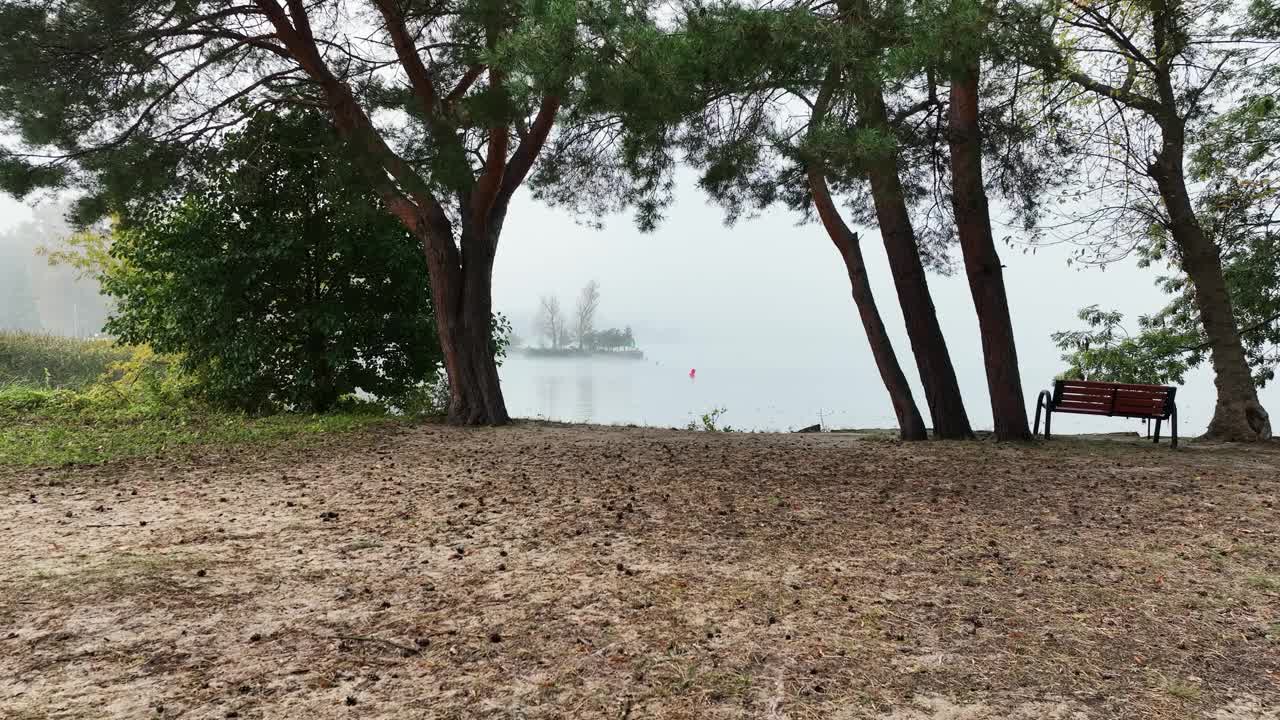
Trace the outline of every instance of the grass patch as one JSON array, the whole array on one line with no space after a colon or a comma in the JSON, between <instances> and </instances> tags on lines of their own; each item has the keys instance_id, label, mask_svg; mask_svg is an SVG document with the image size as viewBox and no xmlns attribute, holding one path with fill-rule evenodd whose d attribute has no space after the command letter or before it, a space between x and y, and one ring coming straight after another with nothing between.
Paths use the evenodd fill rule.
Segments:
<instances>
[{"instance_id":1,"label":"grass patch","mask_svg":"<svg viewBox=\"0 0 1280 720\"><path fill-rule=\"evenodd\" d=\"M169 582L193 562L192 556L164 554L147 555L125 552L107 556L99 562L93 563L78 562L51 569L37 570L30 575L30 580L39 587L40 592L56 591L62 593L124 595L145 593Z\"/></svg>"},{"instance_id":2,"label":"grass patch","mask_svg":"<svg viewBox=\"0 0 1280 720\"><path fill-rule=\"evenodd\" d=\"M1254 575L1249 577L1247 581L1250 586L1256 589L1267 591L1280 591L1280 576L1264 575Z\"/></svg>"},{"instance_id":3,"label":"grass patch","mask_svg":"<svg viewBox=\"0 0 1280 720\"><path fill-rule=\"evenodd\" d=\"M339 410L321 415L284 413L258 417L214 406L203 400L197 380L182 373L172 357L156 355L147 347L117 347L106 341L85 341L25 333L0 333L0 420L0 465L45 466L99 463L119 459L170 454L176 449L249 444L309 443L335 433L345 433L402 421L389 415L383 406L355 401L339 403Z\"/></svg>"},{"instance_id":4,"label":"grass patch","mask_svg":"<svg viewBox=\"0 0 1280 720\"><path fill-rule=\"evenodd\" d=\"M1202 692L1199 686L1191 683L1173 680L1166 683L1165 690L1174 697L1187 701L1194 701L1200 699Z\"/></svg>"},{"instance_id":5,"label":"grass patch","mask_svg":"<svg viewBox=\"0 0 1280 720\"><path fill-rule=\"evenodd\" d=\"M0 389L0 465L43 466L99 463L118 459L159 455L184 447L312 442L330 434L351 432L400 421L380 412L359 410L318 415L284 414L260 417L221 411L193 403L168 406L140 405L124 401L116 405L103 399L69 391L13 387Z\"/></svg>"},{"instance_id":6,"label":"grass patch","mask_svg":"<svg viewBox=\"0 0 1280 720\"><path fill-rule=\"evenodd\" d=\"M114 364L126 361L132 354L133 348L115 345L111 340L87 340L67 338L39 333L0 331L0 385L22 385L38 388L82 388L95 382Z\"/></svg>"}]
</instances>

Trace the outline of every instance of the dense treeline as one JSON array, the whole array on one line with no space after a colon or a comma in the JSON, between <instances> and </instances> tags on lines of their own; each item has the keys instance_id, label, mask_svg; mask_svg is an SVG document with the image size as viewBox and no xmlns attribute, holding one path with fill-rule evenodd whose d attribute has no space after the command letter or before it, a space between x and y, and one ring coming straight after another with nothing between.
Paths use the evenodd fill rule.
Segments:
<instances>
[{"instance_id":1,"label":"dense treeline","mask_svg":"<svg viewBox=\"0 0 1280 720\"><path fill-rule=\"evenodd\" d=\"M343 151L351 194L400 224L419 246L455 423L490 424L508 421L495 362L492 270L511 198L527 184L538 198L589 213L631 207L644 228L656 227L672 194L674 168L683 163L699 170L701 188L735 220L776 204L817 220L837 250L863 327L905 439L926 438L926 425L871 290L856 228L878 229L935 436L973 437L954 368L934 307L926 274L957 247L978 317L996 437L1023 440L1029 432L992 208L1018 221L1032 241L1069 221L1086 260L1109 261L1128 254L1170 267L1171 305L1142 323L1152 342L1134 350L1212 364L1219 396L1209 435L1234 441L1269 438L1270 421L1255 392L1276 362L1277 103L1280 14L1268 0L1144 0L1138 4L1073 0L826 0L789 3L685 2L676 9L636 1L364 0L354 3L259 0L243 3L71 0L50 8L32 0L0 0L0 24L12 31L0 46L0 117L21 135L0 156L0 183L17 196L50 186L82 189L75 219L88 223L112 213L126 224L141 216L140 199L189 182L191 153L222 141L259 114L296 106L319 109Z\"/></svg>"}]
</instances>

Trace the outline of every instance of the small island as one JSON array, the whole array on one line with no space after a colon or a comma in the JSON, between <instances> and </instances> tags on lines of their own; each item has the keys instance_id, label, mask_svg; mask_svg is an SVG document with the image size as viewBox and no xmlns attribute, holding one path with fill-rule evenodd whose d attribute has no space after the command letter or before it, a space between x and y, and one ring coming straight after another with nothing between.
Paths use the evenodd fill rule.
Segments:
<instances>
[{"instance_id":1,"label":"small island","mask_svg":"<svg viewBox=\"0 0 1280 720\"><path fill-rule=\"evenodd\" d=\"M532 357L569 357L602 356L616 358L642 360L645 355L637 346L631 327L595 329L595 320L600 302L600 289L598 281L590 281L580 292L572 318L565 318L558 298L553 295L546 295L541 298L536 323L540 347L516 342L514 350Z\"/></svg>"},{"instance_id":2,"label":"small island","mask_svg":"<svg viewBox=\"0 0 1280 720\"><path fill-rule=\"evenodd\" d=\"M517 348L517 352L534 357L568 357L601 356L640 360L644 359L644 353L636 345L631 328L627 327L623 329L611 328L587 333L580 341L559 346L549 345L539 347L525 346Z\"/></svg>"}]
</instances>

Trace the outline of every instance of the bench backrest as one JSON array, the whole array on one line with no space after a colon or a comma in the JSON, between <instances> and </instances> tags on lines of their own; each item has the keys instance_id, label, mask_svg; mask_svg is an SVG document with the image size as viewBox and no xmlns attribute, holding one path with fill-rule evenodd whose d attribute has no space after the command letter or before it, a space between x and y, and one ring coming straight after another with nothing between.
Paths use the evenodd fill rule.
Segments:
<instances>
[{"instance_id":1,"label":"bench backrest","mask_svg":"<svg viewBox=\"0 0 1280 720\"><path fill-rule=\"evenodd\" d=\"M1125 415L1141 417L1168 417L1172 409L1176 388L1156 385L1132 384L1074 380L1057 380L1054 387L1053 404L1055 410L1104 415Z\"/></svg>"}]
</instances>

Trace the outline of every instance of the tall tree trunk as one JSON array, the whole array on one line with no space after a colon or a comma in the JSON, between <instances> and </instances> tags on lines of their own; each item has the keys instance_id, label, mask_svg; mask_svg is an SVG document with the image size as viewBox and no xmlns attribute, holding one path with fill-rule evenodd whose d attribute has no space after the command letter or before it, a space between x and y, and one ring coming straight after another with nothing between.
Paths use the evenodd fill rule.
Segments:
<instances>
[{"instance_id":1,"label":"tall tree trunk","mask_svg":"<svg viewBox=\"0 0 1280 720\"><path fill-rule=\"evenodd\" d=\"M1271 439L1272 433L1268 413L1260 404L1237 327L1232 302L1223 274L1219 249L1205 234L1195 213L1185 182L1183 159L1185 147L1185 131L1180 121L1164 122L1162 148L1148 169L1158 188L1169 215L1171 233L1181 255L1183 269L1194 286L1194 295L1202 326L1209 344L1217 392L1215 411L1206 433L1208 438L1230 441L1253 441Z\"/></svg>"},{"instance_id":2,"label":"tall tree trunk","mask_svg":"<svg viewBox=\"0 0 1280 720\"><path fill-rule=\"evenodd\" d=\"M882 380L890 396L903 440L928 440L927 431L906 379L897 358L876 305L861 252L859 237L848 228L831 199L825 179L817 169L810 168L808 175L816 210L827 232L843 258L851 284L852 294Z\"/></svg>"},{"instance_id":3,"label":"tall tree trunk","mask_svg":"<svg viewBox=\"0 0 1280 720\"><path fill-rule=\"evenodd\" d=\"M372 185L382 194L388 208L419 241L426 259L437 333L450 386L449 423L467 425L500 425L510 422L498 378L497 365L490 342L492 268L506 207L487 214L494 219L481 228L463 212L461 250L455 242L452 223L440 205L423 188L411 188L412 202L387 176L386 162L399 167L404 163L387 148L348 88L331 77L323 83L330 99L335 124L340 134L362 152L358 155ZM470 207L464 197L462 207Z\"/></svg>"},{"instance_id":4,"label":"tall tree trunk","mask_svg":"<svg viewBox=\"0 0 1280 720\"><path fill-rule=\"evenodd\" d=\"M432 292L436 326L449 382L450 398L448 421L453 424L470 425L498 425L510 422L500 385L496 361L491 343L492 303L492 272L498 234L501 226L500 222L482 236L474 234L470 223L464 223L461 253L454 253L461 258L461 265L447 262L449 254L434 251L440 246L438 238L422 239ZM449 228L437 228L434 232L444 232Z\"/></svg>"},{"instance_id":5,"label":"tall tree trunk","mask_svg":"<svg viewBox=\"0 0 1280 720\"><path fill-rule=\"evenodd\" d=\"M969 439L973 437L956 376L936 314L898 171L897 154L895 150L874 163L868 172L877 218L911 345L932 418L935 437L947 439ZM857 99L864 123L892 137L893 133L881 91L878 87L866 86L859 90Z\"/></svg>"},{"instance_id":6,"label":"tall tree trunk","mask_svg":"<svg viewBox=\"0 0 1280 720\"><path fill-rule=\"evenodd\" d=\"M306 342L306 353L311 375L311 390L310 397L311 411L317 413L327 412L336 402L339 396L332 366L327 357L327 343L325 337L318 331L313 330L308 335Z\"/></svg>"},{"instance_id":7,"label":"tall tree trunk","mask_svg":"<svg viewBox=\"0 0 1280 720\"><path fill-rule=\"evenodd\" d=\"M1028 424L1015 343L1000 259L996 250L983 178L981 140L979 124L979 67L975 64L954 72L951 80L949 110L949 141L952 173L954 214L967 275L979 322L995 435L998 440L1029 440L1031 436Z\"/></svg>"}]
</instances>

